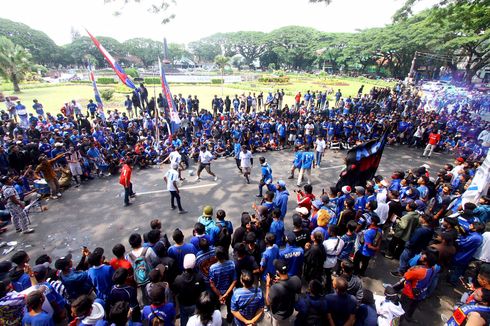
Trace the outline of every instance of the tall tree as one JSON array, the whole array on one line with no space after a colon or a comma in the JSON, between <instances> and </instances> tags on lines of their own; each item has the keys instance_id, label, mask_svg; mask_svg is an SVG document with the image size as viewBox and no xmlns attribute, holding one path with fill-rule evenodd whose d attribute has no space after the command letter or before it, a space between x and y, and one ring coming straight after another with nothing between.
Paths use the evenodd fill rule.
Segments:
<instances>
[{"instance_id":1,"label":"tall tree","mask_svg":"<svg viewBox=\"0 0 490 326\"><path fill-rule=\"evenodd\" d=\"M124 48L127 53L137 57L142 60L144 66L147 67L152 65L156 63L158 57L163 58L163 42L155 41L151 39L145 38L132 38L122 43Z\"/></svg>"},{"instance_id":2,"label":"tall tree","mask_svg":"<svg viewBox=\"0 0 490 326\"><path fill-rule=\"evenodd\" d=\"M19 84L25 77L26 73L30 71L32 66L30 53L25 49L19 45L15 44L9 39L3 36L0 36L0 75L13 83L14 92L20 92Z\"/></svg>"}]
</instances>

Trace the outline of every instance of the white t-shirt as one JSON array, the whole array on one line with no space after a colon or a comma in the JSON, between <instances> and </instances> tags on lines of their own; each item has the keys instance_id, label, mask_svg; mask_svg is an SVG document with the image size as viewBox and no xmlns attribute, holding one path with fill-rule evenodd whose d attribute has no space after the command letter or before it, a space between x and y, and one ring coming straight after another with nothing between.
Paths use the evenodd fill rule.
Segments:
<instances>
[{"instance_id":1,"label":"white t-shirt","mask_svg":"<svg viewBox=\"0 0 490 326\"><path fill-rule=\"evenodd\" d=\"M178 173L175 169L171 169L166 172L165 176L167 179L167 190L170 191L176 191L176 189L173 182L178 180Z\"/></svg>"},{"instance_id":2,"label":"white t-shirt","mask_svg":"<svg viewBox=\"0 0 490 326\"><path fill-rule=\"evenodd\" d=\"M169 157L171 164L177 163L175 164L177 164L181 162L181 154L176 151L172 151L169 155Z\"/></svg>"},{"instance_id":3,"label":"white t-shirt","mask_svg":"<svg viewBox=\"0 0 490 326\"><path fill-rule=\"evenodd\" d=\"M305 126L305 133L306 135L310 135L312 132L314 128L314 125L309 123L308 122Z\"/></svg>"},{"instance_id":4,"label":"white t-shirt","mask_svg":"<svg viewBox=\"0 0 490 326\"><path fill-rule=\"evenodd\" d=\"M222 324L222 319L221 314L219 310L215 310L213 313L212 317L212 321L210 322L206 325L201 324L200 316L196 315L194 315L188 319L187 326L221 326Z\"/></svg>"},{"instance_id":5,"label":"white t-shirt","mask_svg":"<svg viewBox=\"0 0 490 326\"><path fill-rule=\"evenodd\" d=\"M323 265L324 268L332 268L336 265L338 256L342 250L344 246L344 241L338 237L336 238L330 238L324 241L323 244L324 247L327 255L327 257Z\"/></svg>"},{"instance_id":6,"label":"white t-shirt","mask_svg":"<svg viewBox=\"0 0 490 326\"><path fill-rule=\"evenodd\" d=\"M315 143L316 145L316 151L318 152L322 152L320 153L324 152L325 148L326 148L326 144L325 140L321 140L317 139Z\"/></svg>"},{"instance_id":7,"label":"white t-shirt","mask_svg":"<svg viewBox=\"0 0 490 326\"><path fill-rule=\"evenodd\" d=\"M380 201L379 203L378 201L378 206L375 212L379 217L380 219L380 225L385 223L388 217L389 209L389 205L385 203Z\"/></svg>"},{"instance_id":8,"label":"white t-shirt","mask_svg":"<svg viewBox=\"0 0 490 326\"><path fill-rule=\"evenodd\" d=\"M251 162L252 156L253 158L251 151L248 151L244 153L242 150L239 154L239 158L241 162L240 164L242 168L246 167L249 168L252 166Z\"/></svg>"},{"instance_id":9,"label":"white t-shirt","mask_svg":"<svg viewBox=\"0 0 490 326\"><path fill-rule=\"evenodd\" d=\"M385 300L385 297L374 294L375 304L378 316L378 326L391 326L393 319L398 318L405 313L400 303L397 305L390 301Z\"/></svg>"},{"instance_id":10,"label":"white t-shirt","mask_svg":"<svg viewBox=\"0 0 490 326\"><path fill-rule=\"evenodd\" d=\"M209 151L205 151L204 153L202 152L199 153L200 162L203 164L209 164L214 157L213 156Z\"/></svg>"},{"instance_id":11,"label":"white t-shirt","mask_svg":"<svg viewBox=\"0 0 490 326\"><path fill-rule=\"evenodd\" d=\"M487 263L490 263L490 232L487 231L482 234L483 240L482 244L480 246L475 253L473 257L478 260L480 260Z\"/></svg>"}]
</instances>

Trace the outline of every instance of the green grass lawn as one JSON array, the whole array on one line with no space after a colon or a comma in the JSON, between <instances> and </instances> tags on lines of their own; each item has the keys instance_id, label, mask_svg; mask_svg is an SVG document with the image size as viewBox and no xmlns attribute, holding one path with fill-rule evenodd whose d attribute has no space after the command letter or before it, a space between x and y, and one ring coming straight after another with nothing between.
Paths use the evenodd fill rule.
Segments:
<instances>
[{"instance_id":1,"label":"green grass lawn","mask_svg":"<svg viewBox=\"0 0 490 326\"><path fill-rule=\"evenodd\" d=\"M262 91L265 98L268 92L273 92L278 89L284 89L286 93L285 103L291 105L297 92L301 91L303 95L307 90L314 91L323 90L327 88L340 89L344 96L355 96L361 85L365 84L364 91L368 92L373 86L388 86L387 82L380 82L363 79L347 78L341 78L330 79L322 77L298 75L290 77L290 82L286 84L269 84L259 83L255 81L221 85L206 84L200 85L170 84L170 88L173 95L181 94L185 97L197 95L200 101L200 108L210 108L213 95L223 96L230 95L231 99L236 94L253 92L257 94ZM84 107L93 96L92 86L83 84L69 84L51 85L43 84L36 88L31 84L26 88L21 87L22 93L16 94L30 110L33 99L38 99L44 106L46 111L53 113L58 113L63 104L74 99L79 101ZM125 94L115 92L112 100L104 104L107 109L121 109L123 105ZM160 86L148 85L148 89L150 97L161 92ZM116 88L120 90L122 86L99 86L99 90L107 88ZM11 95L13 91L3 91L5 96Z\"/></svg>"}]
</instances>

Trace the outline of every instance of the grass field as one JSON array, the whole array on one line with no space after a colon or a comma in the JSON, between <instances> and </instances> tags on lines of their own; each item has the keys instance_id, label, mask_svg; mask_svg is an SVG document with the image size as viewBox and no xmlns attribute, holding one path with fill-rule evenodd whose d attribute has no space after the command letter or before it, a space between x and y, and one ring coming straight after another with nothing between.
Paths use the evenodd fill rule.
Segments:
<instances>
[{"instance_id":1,"label":"grass field","mask_svg":"<svg viewBox=\"0 0 490 326\"><path fill-rule=\"evenodd\" d=\"M304 75L295 75L290 77L290 82L285 84L259 83L254 81L223 85L205 84L170 84L171 93L175 95L181 94L185 97L197 95L200 101L200 108L210 108L213 95L224 96L228 95L232 98L237 94L252 92L258 93L262 91L265 98L268 92L273 92L278 89L285 89L285 103L292 105L295 95L299 90L303 94L308 90L314 91L323 90L327 88L340 89L344 96L355 96L359 88L363 85L366 93L374 86L386 87L392 85L383 81L349 78L329 78ZM93 96L92 86L84 84L40 84L38 88L30 84L25 87L21 86L22 93L16 94L27 107L31 107L33 99L38 99L44 106L46 111L53 113L58 113L63 104L72 100L78 100L84 107ZM115 92L112 100L105 104L106 109L122 108L125 95L124 93ZM157 95L161 92L160 86L147 85L150 96ZM0 88L5 96L13 94L4 83ZM99 90L110 88L121 90L121 86L99 86Z\"/></svg>"}]
</instances>

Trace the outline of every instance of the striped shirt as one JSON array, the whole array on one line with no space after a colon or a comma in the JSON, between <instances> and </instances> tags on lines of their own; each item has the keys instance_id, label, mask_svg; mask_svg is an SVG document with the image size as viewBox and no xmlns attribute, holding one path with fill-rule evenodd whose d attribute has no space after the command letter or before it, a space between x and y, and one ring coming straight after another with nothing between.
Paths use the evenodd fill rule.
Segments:
<instances>
[{"instance_id":1,"label":"striped shirt","mask_svg":"<svg viewBox=\"0 0 490 326\"><path fill-rule=\"evenodd\" d=\"M227 291L230 286L236 279L235 264L232 260L228 260L222 263L218 262L212 265L211 265L209 273L209 278L214 284L221 294L223 294Z\"/></svg>"},{"instance_id":2,"label":"striped shirt","mask_svg":"<svg viewBox=\"0 0 490 326\"><path fill-rule=\"evenodd\" d=\"M239 312L242 316L248 320L252 319L256 314L258 310L264 308L264 299L262 291L258 288L237 288L233 293L231 300L231 310ZM240 326L245 326L245 324L235 318L235 323Z\"/></svg>"}]
</instances>

